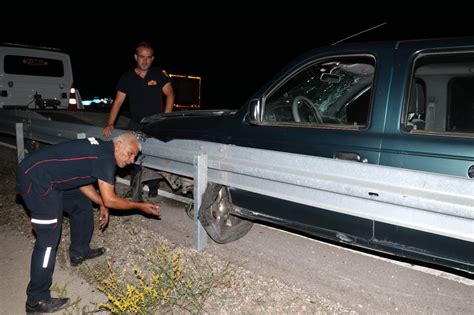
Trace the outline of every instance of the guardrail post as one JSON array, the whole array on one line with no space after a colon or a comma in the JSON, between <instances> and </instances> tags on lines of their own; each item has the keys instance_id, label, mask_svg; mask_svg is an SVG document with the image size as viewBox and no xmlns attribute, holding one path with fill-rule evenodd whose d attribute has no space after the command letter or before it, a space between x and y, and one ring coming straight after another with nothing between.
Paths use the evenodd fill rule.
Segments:
<instances>
[{"instance_id":1,"label":"guardrail post","mask_svg":"<svg viewBox=\"0 0 474 315\"><path fill-rule=\"evenodd\" d=\"M194 248L198 250L204 250L207 246L207 234L203 227L198 219L199 215L199 209L202 201L202 197L206 189L208 180L208 158L206 154L194 155L194 223L193 227L194 235Z\"/></svg>"},{"instance_id":2,"label":"guardrail post","mask_svg":"<svg viewBox=\"0 0 474 315\"><path fill-rule=\"evenodd\" d=\"M23 123L16 123L16 139L17 155L18 164L19 163L23 160L25 156L24 145L24 138L23 127Z\"/></svg>"}]
</instances>

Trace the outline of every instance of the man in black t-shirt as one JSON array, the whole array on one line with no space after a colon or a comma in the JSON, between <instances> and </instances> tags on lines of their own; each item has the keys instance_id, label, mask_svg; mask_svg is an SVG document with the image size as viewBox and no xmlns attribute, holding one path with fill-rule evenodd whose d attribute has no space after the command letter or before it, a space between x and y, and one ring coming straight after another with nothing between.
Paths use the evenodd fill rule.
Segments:
<instances>
[{"instance_id":1,"label":"man in black t-shirt","mask_svg":"<svg viewBox=\"0 0 474 315\"><path fill-rule=\"evenodd\" d=\"M117 90L107 124L103 131L105 136L110 136L120 109L127 95L130 105L131 119L129 126L130 130L140 130L140 121L144 117L164 112L171 112L173 108L175 96L171 81L167 73L159 67L151 67L154 60L154 51L150 43L146 42L142 42L137 46L135 56L136 64L135 68L124 73L121 77L117 85L116 90ZM163 94L166 99L164 109L163 106Z\"/></svg>"},{"instance_id":2,"label":"man in black t-shirt","mask_svg":"<svg viewBox=\"0 0 474 315\"><path fill-rule=\"evenodd\" d=\"M107 137L111 136L117 116L124 101L127 96L129 101L131 117L128 127L129 130L141 130L140 122L144 117L164 112L171 112L173 108L175 96L171 81L167 73L159 67L151 67L154 60L154 51L150 43L146 42L142 42L137 46L135 55L136 67L124 73L121 77L116 88L117 92L109 115L108 121L103 133ZM157 179L147 182L150 189L149 197L153 197L157 195L158 185ZM131 186L137 185L134 182L140 170L137 166L133 166L131 174ZM163 94L166 99L164 109L163 106ZM141 199L140 197L135 199Z\"/></svg>"},{"instance_id":3,"label":"man in black t-shirt","mask_svg":"<svg viewBox=\"0 0 474 315\"><path fill-rule=\"evenodd\" d=\"M160 216L157 206L149 203L139 203L126 200L116 195L114 190L116 166L123 167L134 162L141 149L141 144L132 133L125 133L109 141L103 141L94 137L60 143L35 152L20 163L16 174L17 178L16 188L30 214L32 227L36 235L36 240L31 259L30 281L27 288L26 312L55 312L65 307L68 298L51 298L49 287L51 286L57 247L60 238L63 212L69 215L71 227L71 242L69 250L71 265L75 266L88 259L100 256L105 252L105 248L90 249L89 245L93 229L92 201L100 206L100 227L104 229L108 222L108 208L119 209L138 209L149 215ZM97 181L100 195L92 185Z\"/></svg>"}]
</instances>

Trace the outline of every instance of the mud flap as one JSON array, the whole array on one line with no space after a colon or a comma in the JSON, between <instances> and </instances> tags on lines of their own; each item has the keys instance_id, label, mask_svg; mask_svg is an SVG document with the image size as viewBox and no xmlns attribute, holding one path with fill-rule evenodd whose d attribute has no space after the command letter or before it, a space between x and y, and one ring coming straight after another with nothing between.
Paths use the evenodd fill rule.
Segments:
<instances>
[{"instance_id":1,"label":"mud flap","mask_svg":"<svg viewBox=\"0 0 474 315\"><path fill-rule=\"evenodd\" d=\"M242 219L232 214L234 207L230 201L226 187L224 186L213 183L209 183L203 196L199 214L199 220L210 237L216 242L222 244L228 243L240 239L249 232L253 225L253 222Z\"/></svg>"}]
</instances>

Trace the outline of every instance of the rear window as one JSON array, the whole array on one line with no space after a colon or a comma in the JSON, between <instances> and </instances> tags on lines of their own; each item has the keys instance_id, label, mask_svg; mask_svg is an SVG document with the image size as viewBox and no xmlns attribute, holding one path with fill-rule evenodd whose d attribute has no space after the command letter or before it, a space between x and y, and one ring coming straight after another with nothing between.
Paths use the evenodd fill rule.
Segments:
<instances>
[{"instance_id":1,"label":"rear window","mask_svg":"<svg viewBox=\"0 0 474 315\"><path fill-rule=\"evenodd\" d=\"M448 131L459 132L465 132L474 133L474 77L457 77L452 79L451 79L448 85L448 125L447 127Z\"/></svg>"},{"instance_id":2,"label":"rear window","mask_svg":"<svg viewBox=\"0 0 474 315\"><path fill-rule=\"evenodd\" d=\"M61 60L38 57L25 56L11 55L6 55L4 58L4 69L5 73L11 74L24 75L39 76L56 77L64 77L64 70L63 63Z\"/></svg>"},{"instance_id":3,"label":"rear window","mask_svg":"<svg viewBox=\"0 0 474 315\"><path fill-rule=\"evenodd\" d=\"M408 103L406 117L406 128L410 131L423 131L447 133L463 133L474 134L474 52L452 52L445 54L428 54L419 56L415 62L411 90L409 97L407 96Z\"/></svg>"}]
</instances>

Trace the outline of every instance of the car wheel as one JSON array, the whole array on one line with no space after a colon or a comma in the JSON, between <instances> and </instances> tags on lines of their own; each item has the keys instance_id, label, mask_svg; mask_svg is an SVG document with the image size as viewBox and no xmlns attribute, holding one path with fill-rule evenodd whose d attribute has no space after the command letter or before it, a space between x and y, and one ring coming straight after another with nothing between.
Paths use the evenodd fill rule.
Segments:
<instances>
[{"instance_id":1,"label":"car wheel","mask_svg":"<svg viewBox=\"0 0 474 315\"><path fill-rule=\"evenodd\" d=\"M248 233L253 225L253 222L242 219L232 214L234 210L234 206L229 199L227 188L224 186L213 183L209 183L203 196L199 214L199 220L210 237L216 242L222 244L228 243L239 239Z\"/></svg>"}]
</instances>

